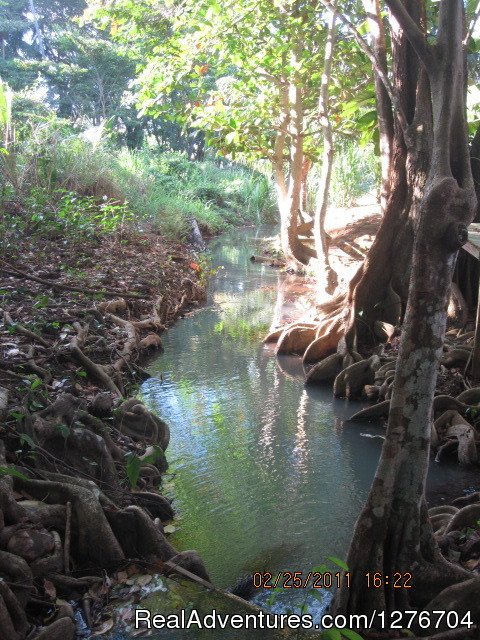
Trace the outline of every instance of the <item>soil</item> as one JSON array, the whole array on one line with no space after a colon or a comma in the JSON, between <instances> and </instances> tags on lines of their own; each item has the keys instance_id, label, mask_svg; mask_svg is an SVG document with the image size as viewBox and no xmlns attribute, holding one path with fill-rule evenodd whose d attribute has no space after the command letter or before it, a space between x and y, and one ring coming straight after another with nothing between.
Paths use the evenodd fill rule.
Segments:
<instances>
[{"instance_id":1,"label":"soil","mask_svg":"<svg viewBox=\"0 0 480 640\"><path fill-rule=\"evenodd\" d=\"M183 314L204 299L204 273L199 259L187 245L171 242L154 234L127 231L102 237L22 238L15 246L5 247L0 257L0 313L4 320L0 328L0 579L0 626L3 640L74 638L73 610L64 600L77 599L86 627L102 626L101 608L119 575L164 571L167 564L208 580L202 561L192 552L177 554L168 542L163 527L174 514L168 500L161 495L161 480L168 467L164 454L169 438L169 427L134 397L139 382L149 376L141 366L144 359L162 348L160 334Z\"/></svg>"}]
</instances>

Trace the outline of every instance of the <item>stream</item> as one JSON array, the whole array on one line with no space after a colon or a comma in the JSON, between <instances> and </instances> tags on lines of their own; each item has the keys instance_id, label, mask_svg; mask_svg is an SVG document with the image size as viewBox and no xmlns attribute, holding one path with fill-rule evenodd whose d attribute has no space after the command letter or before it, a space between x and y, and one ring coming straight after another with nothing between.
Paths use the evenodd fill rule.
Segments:
<instances>
[{"instance_id":1,"label":"stream","mask_svg":"<svg viewBox=\"0 0 480 640\"><path fill-rule=\"evenodd\" d=\"M249 257L260 250L256 239L273 232L272 228L235 230L212 241L209 246L212 267L219 270L210 278L208 299L205 307L178 321L164 336L164 353L149 366L152 376L141 388L142 397L171 427L171 441L167 452L172 478L165 484L165 494L172 498L177 515L170 541L178 550L195 549L202 555L212 581L221 588L231 587L240 576L257 571L309 571L325 562L328 556L345 557L352 530L371 483L382 444L381 426L347 423L346 419L361 407L361 403L333 399L331 386L305 388L300 358L274 356L273 346L261 344L275 314L284 313L304 285L268 266L250 262ZM454 466L432 464L429 476L429 503L439 504L446 496L458 495L473 482L471 475ZM283 611L301 606L306 595L303 590L290 589L279 596L272 610ZM325 599L308 603L319 616L332 592L323 591ZM252 601L265 607L271 592L259 589Z\"/></svg>"}]
</instances>

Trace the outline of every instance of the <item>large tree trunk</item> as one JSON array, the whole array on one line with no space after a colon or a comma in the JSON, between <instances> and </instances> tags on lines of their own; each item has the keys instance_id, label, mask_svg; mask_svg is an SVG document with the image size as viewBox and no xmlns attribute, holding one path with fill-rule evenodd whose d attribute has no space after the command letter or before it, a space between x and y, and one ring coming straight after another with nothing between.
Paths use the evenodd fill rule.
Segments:
<instances>
[{"instance_id":1,"label":"large tree trunk","mask_svg":"<svg viewBox=\"0 0 480 640\"><path fill-rule=\"evenodd\" d=\"M349 316L347 327L347 346L352 349L356 339L358 349L368 348L377 341L372 329L376 320L382 320L395 324L399 321L396 300L400 299L403 312L407 299L413 241L413 228L418 217L419 201L427 179L431 149L432 127L429 80L403 29L395 21L391 27L392 41L393 75L396 80L400 106L407 120L408 132L407 138L398 118L395 118L395 130L392 146L389 194L380 228L364 263L350 284L348 300ZM413 0L403 0L409 14L421 30L425 33L426 23L424 3Z\"/></svg>"},{"instance_id":2,"label":"large tree trunk","mask_svg":"<svg viewBox=\"0 0 480 640\"><path fill-rule=\"evenodd\" d=\"M347 560L352 576L351 588L340 588L334 600L334 611L345 613L371 613L374 609L387 611L407 609L411 603L423 605L445 587L468 578L469 573L443 559L437 547L427 516L424 494L429 455L433 400L437 374L442 353L450 288L457 252L467 238L467 227L475 214L476 198L470 165L465 112L465 87L463 39L463 0L441 0L437 46L430 47L416 20L411 20L409 1L386 0L397 21L401 24L425 68L428 75L433 116L433 145L431 150L428 177L418 209L408 301L397 364L386 438L373 484L365 507L357 522ZM365 572L376 572L391 576L394 572L410 572L413 577L411 590L395 589L391 580L377 589L365 589ZM417 128L408 130L406 137L416 136Z\"/></svg>"}]
</instances>

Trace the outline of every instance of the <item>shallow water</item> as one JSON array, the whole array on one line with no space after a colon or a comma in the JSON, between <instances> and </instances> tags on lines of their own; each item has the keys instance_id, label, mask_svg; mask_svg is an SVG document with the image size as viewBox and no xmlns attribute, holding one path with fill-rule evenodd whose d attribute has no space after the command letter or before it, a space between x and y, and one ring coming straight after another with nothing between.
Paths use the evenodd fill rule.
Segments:
<instances>
[{"instance_id":1,"label":"shallow water","mask_svg":"<svg viewBox=\"0 0 480 640\"><path fill-rule=\"evenodd\" d=\"M285 300L285 276L267 266L249 262L256 249L254 238L262 235L262 231L239 230L212 241L209 250L214 267L221 267L211 280L207 308L179 321L164 337L165 353L149 367L153 377L142 386L143 397L170 425L172 437L167 456L174 479L168 486L178 515L177 530L170 540L179 550L196 549L203 558L213 582L219 587L229 587L243 574L257 571L308 571L324 562L328 555L345 557L352 529L370 485L383 439L361 435L381 435L383 429L372 425L343 423L361 405L333 399L331 387L304 387L300 359L291 357L275 359L272 348L260 342ZM471 481L456 468L433 465L429 481L434 502L441 502L443 492L451 493L453 482L460 492ZM276 609L301 605L305 594L291 590L279 598ZM259 590L254 601L264 605L269 593Z\"/></svg>"}]
</instances>

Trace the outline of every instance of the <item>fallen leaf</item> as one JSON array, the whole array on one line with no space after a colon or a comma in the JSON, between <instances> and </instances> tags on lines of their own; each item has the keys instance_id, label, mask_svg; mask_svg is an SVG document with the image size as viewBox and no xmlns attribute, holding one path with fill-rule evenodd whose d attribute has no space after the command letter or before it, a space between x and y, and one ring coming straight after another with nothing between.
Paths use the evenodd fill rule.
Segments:
<instances>
[{"instance_id":1,"label":"fallen leaf","mask_svg":"<svg viewBox=\"0 0 480 640\"><path fill-rule=\"evenodd\" d=\"M164 532L167 533L173 533L176 531L176 527L175 526L171 524L164 527Z\"/></svg>"},{"instance_id":2,"label":"fallen leaf","mask_svg":"<svg viewBox=\"0 0 480 640\"><path fill-rule=\"evenodd\" d=\"M473 558L465 562L465 567L469 570L473 570L480 564L480 560L477 558Z\"/></svg>"},{"instance_id":3,"label":"fallen leaf","mask_svg":"<svg viewBox=\"0 0 480 640\"><path fill-rule=\"evenodd\" d=\"M102 635L106 633L112 629L114 625L114 622L112 618L109 618L109 619L102 623L99 628L94 629L93 637L100 635Z\"/></svg>"},{"instance_id":4,"label":"fallen leaf","mask_svg":"<svg viewBox=\"0 0 480 640\"><path fill-rule=\"evenodd\" d=\"M151 582L153 578L152 575L148 574L142 574L144 575L139 575L136 579L136 583L141 586L145 586Z\"/></svg>"}]
</instances>

